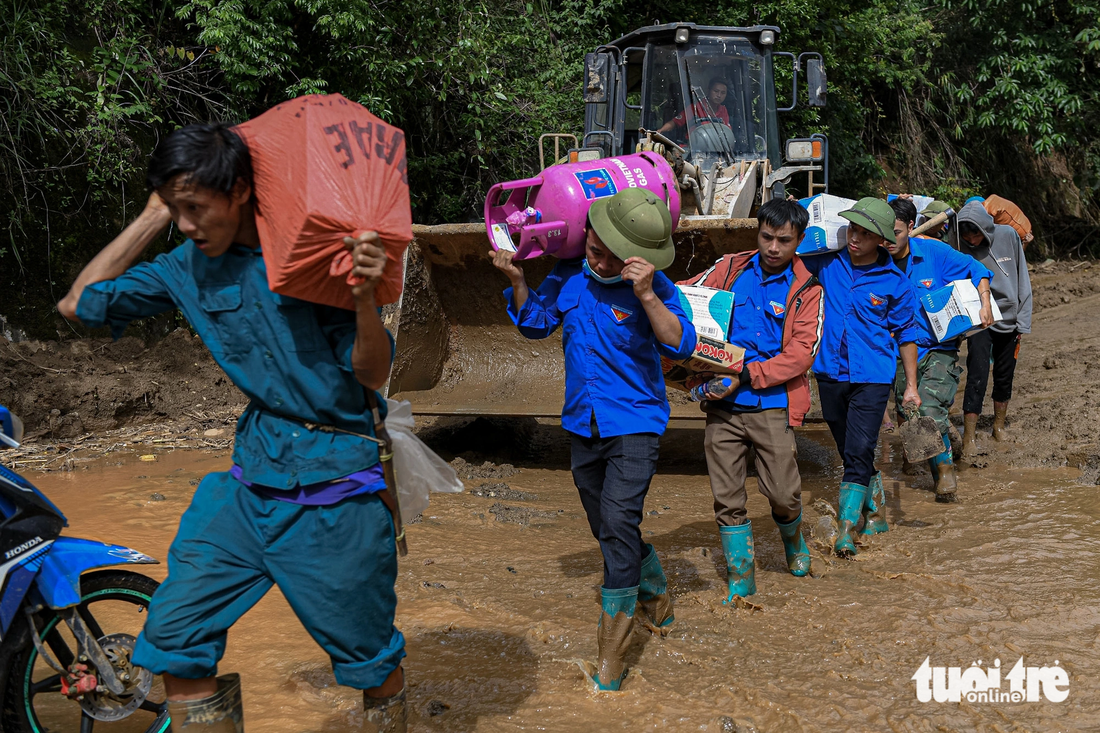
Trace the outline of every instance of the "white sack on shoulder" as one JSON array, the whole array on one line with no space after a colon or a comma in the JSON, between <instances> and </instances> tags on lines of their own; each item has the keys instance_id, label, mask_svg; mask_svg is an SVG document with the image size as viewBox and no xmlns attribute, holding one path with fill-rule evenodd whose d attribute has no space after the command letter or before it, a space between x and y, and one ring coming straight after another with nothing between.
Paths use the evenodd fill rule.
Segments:
<instances>
[{"instance_id":1,"label":"white sack on shoulder","mask_svg":"<svg viewBox=\"0 0 1100 733\"><path fill-rule=\"evenodd\" d=\"M388 412L385 423L393 443L393 464L400 501L403 521L409 522L429 506L429 492L456 493L464 491L464 487L453 468L426 445L413 433L414 423L410 403L406 401L399 402L387 399Z\"/></svg>"}]
</instances>

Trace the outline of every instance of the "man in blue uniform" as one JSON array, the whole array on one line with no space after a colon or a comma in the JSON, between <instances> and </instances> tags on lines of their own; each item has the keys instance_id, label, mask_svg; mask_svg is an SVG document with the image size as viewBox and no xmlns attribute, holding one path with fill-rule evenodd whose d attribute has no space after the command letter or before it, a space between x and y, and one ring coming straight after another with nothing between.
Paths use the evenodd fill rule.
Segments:
<instances>
[{"instance_id":1,"label":"man in blue uniform","mask_svg":"<svg viewBox=\"0 0 1100 733\"><path fill-rule=\"evenodd\" d=\"M142 214L86 266L58 307L63 316L91 327L108 326L117 338L129 322L178 307L229 377L250 400L237 425L232 471L209 473L199 485L169 551L168 576L154 596L132 662L164 677L173 731L191 733L240 733L243 728L239 675L215 677L229 627L276 583L301 622L330 656L337 683L364 690L366 731L406 731L402 634L393 626L397 563L394 530L371 419L371 405L388 376L394 343L382 324L373 294L387 259L373 232L346 242L363 283L352 290L357 310L345 311L278 295L269 289L254 216L250 155L247 146L226 124L186 126L164 138L152 155L147 180L154 192ZM150 262L134 264L171 220L188 239L184 244Z\"/></svg>"},{"instance_id":2,"label":"man in blue uniform","mask_svg":"<svg viewBox=\"0 0 1100 733\"><path fill-rule=\"evenodd\" d=\"M909 236L916 222L916 207L910 200L898 198L888 203L895 214L894 231L895 241L886 245L895 265L907 276L919 298L921 294L944 287L955 280L968 279L973 282L982 299L981 317L983 327L988 327L993 321L990 299L990 271L975 259L959 252L940 241ZM921 398L920 414L932 417L939 428L945 448L944 452L929 460L937 501L944 504L956 500L957 482L948 432L949 426L948 412L954 401L962 371L958 364L958 338L942 343L938 342L926 317L921 312L916 320L921 332L917 340L918 354L918 391ZM901 395L905 382L904 366L899 362L895 382L895 396ZM904 420L901 400L897 399L898 418Z\"/></svg>"},{"instance_id":3,"label":"man in blue uniform","mask_svg":"<svg viewBox=\"0 0 1100 733\"><path fill-rule=\"evenodd\" d=\"M854 536L861 514L866 518L864 534L886 531L884 496L881 479L874 465L874 455L883 415L894 379L899 346L905 373L902 403L921 405L917 387L917 301L910 284L893 263L883 245L894 240L892 209L883 200L867 197L839 215L848 220L846 248L836 253L803 258L804 265L820 279L824 290L825 312L822 344L813 365L823 412L843 460L844 473L839 493L839 528L834 549L840 557L857 554Z\"/></svg>"},{"instance_id":4,"label":"man in blue uniform","mask_svg":"<svg viewBox=\"0 0 1100 733\"><path fill-rule=\"evenodd\" d=\"M734 307L728 335L729 342L745 349L744 368L726 393L710 395L701 407L707 414L705 447L715 512L728 571L728 602L755 593L755 550L752 525L747 516L745 482L749 448L754 448L759 488L771 505L772 517L779 529L789 570L798 578L810 572L810 556L801 533L802 503L794 427L801 426L811 401L808 374L820 344L823 319L823 289L795 254L808 222L808 212L795 201L777 198L764 203L757 212L759 224L757 251L722 256L710 269L689 280L689 284L728 290L734 294Z\"/></svg>"},{"instance_id":5,"label":"man in blue uniform","mask_svg":"<svg viewBox=\"0 0 1100 733\"><path fill-rule=\"evenodd\" d=\"M643 542L640 531L644 500L657 464L659 436L664 433L670 412L659 358L685 359L694 351L696 332L681 308L674 284L659 271L671 265L674 257L669 208L645 189L631 188L593 202L589 211L585 258L560 261L535 292L528 289L522 268L513 261L513 253L503 250L493 253L494 264L509 277L513 287L504 290L510 316L526 338L544 339L561 326L566 378L562 425L571 435L572 473L594 537L599 541L604 560L601 616L598 629L598 660L591 677L599 689L618 690L626 671L624 660L632 629L636 605L642 604L645 624L659 631L674 620L667 582L653 546Z\"/></svg>"}]
</instances>

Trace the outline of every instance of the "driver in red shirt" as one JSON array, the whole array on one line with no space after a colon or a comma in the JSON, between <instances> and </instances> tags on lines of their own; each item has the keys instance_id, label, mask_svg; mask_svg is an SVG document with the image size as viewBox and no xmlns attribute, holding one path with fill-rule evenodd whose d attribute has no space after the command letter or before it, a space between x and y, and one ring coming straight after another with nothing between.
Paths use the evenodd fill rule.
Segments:
<instances>
[{"instance_id":1,"label":"driver in red shirt","mask_svg":"<svg viewBox=\"0 0 1100 733\"><path fill-rule=\"evenodd\" d=\"M707 99L710 109L708 114L707 106L701 100L695 103L692 108L694 116L697 122L711 121L716 120L730 127L728 110L724 105L728 92L728 85L722 78L717 77L711 80L708 88ZM686 114L682 112L664 125L657 132L666 133L675 128L683 128L686 124Z\"/></svg>"}]
</instances>

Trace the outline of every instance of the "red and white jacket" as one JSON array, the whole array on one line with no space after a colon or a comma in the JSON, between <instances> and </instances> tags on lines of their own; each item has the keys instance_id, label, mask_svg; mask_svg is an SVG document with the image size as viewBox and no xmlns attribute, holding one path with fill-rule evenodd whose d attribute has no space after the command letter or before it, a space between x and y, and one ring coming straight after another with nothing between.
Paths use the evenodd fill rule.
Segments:
<instances>
[{"instance_id":1,"label":"red and white jacket","mask_svg":"<svg viewBox=\"0 0 1100 733\"><path fill-rule=\"evenodd\" d=\"M752 388L761 389L785 383L788 397L788 423L792 426L801 426L811 403L808 374L821 343L824 315L823 289L820 283L807 269L796 254L792 260L794 278L788 295L786 312L784 316L781 352L773 358L748 364ZM725 290L729 290L738 277L749 265L755 250L722 256L712 267L696 276L676 284L702 286Z\"/></svg>"}]
</instances>

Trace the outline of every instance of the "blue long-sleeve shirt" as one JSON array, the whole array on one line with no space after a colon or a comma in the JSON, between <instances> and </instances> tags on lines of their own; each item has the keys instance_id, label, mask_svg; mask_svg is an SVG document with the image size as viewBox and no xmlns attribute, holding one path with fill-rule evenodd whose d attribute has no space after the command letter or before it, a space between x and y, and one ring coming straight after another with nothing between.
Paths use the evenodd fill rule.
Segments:
<instances>
[{"instance_id":1,"label":"blue long-sleeve shirt","mask_svg":"<svg viewBox=\"0 0 1100 733\"><path fill-rule=\"evenodd\" d=\"M778 356L782 349L782 335L787 303L794 274L790 265L780 274L766 274L761 267L759 255L754 255L750 266L746 267L728 289L734 294L734 304L728 337L729 342L745 349L744 364L765 360ZM760 389L753 388L750 384L742 385L728 398L716 403L731 412L759 411L769 409L784 409L788 407L787 385L782 383Z\"/></svg>"},{"instance_id":2,"label":"blue long-sleeve shirt","mask_svg":"<svg viewBox=\"0 0 1100 733\"><path fill-rule=\"evenodd\" d=\"M138 264L116 279L86 286L78 303L77 316L87 327L109 326L117 339L129 322L178 307L230 379L251 400L238 421L233 462L241 468L242 480L274 488L290 488L340 479L378 464L377 444L356 435L306 429L304 422L332 426L361 435L374 436L365 388L355 378L351 356L356 333L355 312L317 305L271 292L260 250L235 245L224 255L209 259L189 241L149 263ZM380 407L385 411L385 401L379 397ZM388 344L392 360L393 340Z\"/></svg>"},{"instance_id":3,"label":"blue long-sleeve shirt","mask_svg":"<svg viewBox=\"0 0 1100 733\"><path fill-rule=\"evenodd\" d=\"M917 237L909 239L909 255L899 264L913 286L918 298L918 315L917 320L921 333L916 341L920 359L932 348L943 351L957 351L960 340L954 339L942 343L938 342L927 318L919 304L919 298L924 293L944 287L956 280L969 279L977 287L982 278L992 278L992 272L975 258L960 252L938 240Z\"/></svg>"},{"instance_id":4,"label":"blue long-sleeve shirt","mask_svg":"<svg viewBox=\"0 0 1100 733\"><path fill-rule=\"evenodd\" d=\"M894 380L898 355L897 344L914 342L920 337L921 329L917 321L919 305L911 284L893 263L885 249L880 248L878 260L869 266L855 267L846 249L835 253L803 258L802 262L822 282L824 298L824 326L820 350L814 362L813 371L818 378L857 383L891 384Z\"/></svg>"},{"instance_id":5,"label":"blue long-sleeve shirt","mask_svg":"<svg viewBox=\"0 0 1100 733\"><path fill-rule=\"evenodd\" d=\"M594 418L600 438L641 433L664 434L670 413L659 355L678 361L692 355L696 341L696 331L680 306L675 286L662 272L654 273L653 291L680 322L683 331L680 344L673 349L657 341L648 318L630 283L603 285L588 277L582 270L581 260L565 260L558 262L536 291L531 291L522 308L516 311L512 288L504 290L510 316L524 336L531 339L548 338L560 325L565 359L565 395L561 423L567 431L583 437L592 437L591 425Z\"/></svg>"}]
</instances>

